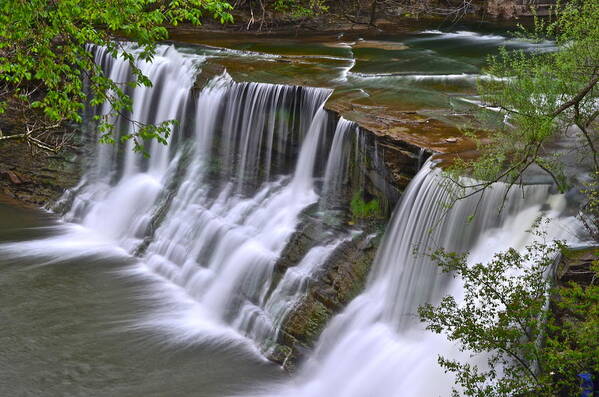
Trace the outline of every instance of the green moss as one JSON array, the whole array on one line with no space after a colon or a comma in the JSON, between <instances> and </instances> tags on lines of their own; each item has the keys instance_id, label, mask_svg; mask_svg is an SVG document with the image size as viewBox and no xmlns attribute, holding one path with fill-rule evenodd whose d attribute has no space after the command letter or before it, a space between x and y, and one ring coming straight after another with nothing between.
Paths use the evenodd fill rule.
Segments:
<instances>
[{"instance_id":1,"label":"green moss","mask_svg":"<svg viewBox=\"0 0 599 397\"><path fill-rule=\"evenodd\" d=\"M328 11L328 7L325 5L323 0L313 0L305 1L299 0L275 0L274 4L274 8L276 11L284 13L294 18L313 17Z\"/></svg>"},{"instance_id":2,"label":"green moss","mask_svg":"<svg viewBox=\"0 0 599 397\"><path fill-rule=\"evenodd\" d=\"M350 204L350 208L353 220L361 219L374 218L382 217L381 207L378 199L374 199L367 202L362 198L362 192L356 192L353 196Z\"/></svg>"},{"instance_id":3,"label":"green moss","mask_svg":"<svg viewBox=\"0 0 599 397\"><path fill-rule=\"evenodd\" d=\"M562 253L565 258L573 260L582 258L590 255L594 255L599 257L599 247L587 247L589 248L576 249L568 248L562 251Z\"/></svg>"},{"instance_id":4,"label":"green moss","mask_svg":"<svg viewBox=\"0 0 599 397\"><path fill-rule=\"evenodd\" d=\"M332 314L321 302L310 296L297 308L285 325L285 331L301 342L311 344L320 334L326 323L330 318Z\"/></svg>"},{"instance_id":5,"label":"green moss","mask_svg":"<svg viewBox=\"0 0 599 397\"><path fill-rule=\"evenodd\" d=\"M328 320L330 319L331 315L330 311L319 301L314 301L310 311L307 315L305 319L305 341L309 343L316 340L321 333Z\"/></svg>"},{"instance_id":6,"label":"green moss","mask_svg":"<svg viewBox=\"0 0 599 397\"><path fill-rule=\"evenodd\" d=\"M220 158L210 158L206 165L208 172L208 173L212 174L217 175L221 172L221 169Z\"/></svg>"}]
</instances>

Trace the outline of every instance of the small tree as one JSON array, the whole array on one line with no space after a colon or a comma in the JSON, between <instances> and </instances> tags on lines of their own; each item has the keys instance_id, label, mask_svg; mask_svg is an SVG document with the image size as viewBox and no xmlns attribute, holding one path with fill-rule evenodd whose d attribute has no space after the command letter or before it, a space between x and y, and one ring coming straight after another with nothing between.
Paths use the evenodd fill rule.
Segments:
<instances>
[{"instance_id":1,"label":"small tree","mask_svg":"<svg viewBox=\"0 0 599 397\"><path fill-rule=\"evenodd\" d=\"M446 334L450 341L457 342L461 349L485 359L484 366L439 356L439 363L446 371L454 374L457 381L452 395L485 397L577 395L579 381L577 375L582 372L599 371L599 342L597 338L599 327L599 287L595 282L586 287L579 285L554 290L560 310L567 312L569 316L557 318L548 308L552 279L548 277L555 263L556 256L564 247L562 242L551 244L536 241L521 252L512 249L495 255L490 263L469 265L465 256L439 251L432 255L444 269L463 281L464 296L462 301L450 296L445 297L438 306L427 304L419 309L420 318L432 332ZM599 276L599 264L596 260L593 266L594 277Z\"/></svg>"},{"instance_id":2,"label":"small tree","mask_svg":"<svg viewBox=\"0 0 599 397\"><path fill-rule=\"evenodd\" d=\"M456 376L455 396L574 396L580 393L578 375L582 372L599 373L599 286L599 265L596 260L591 267L591 282L587 285L573 283L568 286L553 286L548 274L563 243L549 244L538 241L520 252L513 249L497 254L489 264L468 264L466 256L438 251L432 256L446 270L464 282L464 300L447 297L437 306L427 304L418 311L430 331L444 334L466 351L486 357L484 366L440 356L439 362L442 367ZM503 49L497 57L491 58L488 77L478 82L483 102L487 109L479 114L484 121L493 121L497 127L478 141L479 156L474 159L457 158L449 170L450 177L464 189L463 196L474 194L499 181L507 182L510 187L523 181L523 174L534 165L545 171L563 192L584 178L586 201L580 216L590 235L597 240L599 206L597 190L599 179L597 120L599 116L599 8L594 0L574 0L555 8L559 11L555 19L535 21L536 30L526 35L531 40L553 38L557 47L555 51L510 51ZM579 167L590 171L584 175L569 175L562 154L550 148L559 141L569 141L569 155L576 154ZM475 179L460 179L467 172ZM549 311L549 296L555 297Z\"/></svg>"},{"instance_id":3,"label":"small tree","mask_svg":"<svg viewBox=\"0 0 599 397\"><path fill-rule=\"evenodd\" d=\"M599 8L595 0L573 0L555 7L556 15L550 19L537 19L534 31L523 31L522 38L526 40L554 40L556 49L550 52L546 49L510 51L504 48L499 55L490 58L487 76L478 82L483 104L489 110L478 113L484 121L489 121L489 116L493 118L495 128L478 141L479 156L474 160L457 158L453 168L454 175L462 175L467 172L480 182L471 186L480 190L500 180L513 185L520 182L524 173L534 165L548 173L563 192L570 187L576 176L566 174L563 154L551 149L553 144L568 139L571 146L568 155L574 154L582 165L589 168L591 177L599 171L597 121L599 114L599 23Z\"/></svg>"},{"instance_id":4,"label":"small tree","mask_svg":"<svg viewBox=\"0 0 599 397\"><path fill-rule=\"evenodd\" d=\"M464 295L462 303L451 296L445 297L437 307L427 303L419 309L420 318L432 332L446 334L450 341L458 341L462 350L485 355L488 368L481 368L470 363L439 357L439 363L447 371L455 374L457 387L453 395L477 396L502 396L525 395L529 393L545 393L545 384L536 369L544 365L539 340L542 336L546 317L543 309L546 305L547 287L544 275L553 263L555 251L559 247L534 244L521 253L513 249L497 254L490 263L469 265L465 255L437 251L432 256L446 272L450 272L464 283Z\"/></svg>"}]
</instances>

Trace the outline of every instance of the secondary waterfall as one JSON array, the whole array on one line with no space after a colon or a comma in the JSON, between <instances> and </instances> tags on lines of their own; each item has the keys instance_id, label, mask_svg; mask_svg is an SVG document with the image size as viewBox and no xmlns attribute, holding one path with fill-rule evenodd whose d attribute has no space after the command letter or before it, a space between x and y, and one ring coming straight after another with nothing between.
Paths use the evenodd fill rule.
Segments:
<instances>
[{"instance_id":1,"label":"secondary waterfall","mask_svg":"<svg viewBox=\"0 0 599 397\"><path fill-rule=\"evenodd\" d=\"M300 221L300 213L319 200L320 187L315 187L315 177L332 174L340 160L334 155L328 160L331 140L324 134L334 121L322 108L331 91L325 89L233 82L225 75L214 78L207 87L197 90L193 88L196 74L202 69L203 57L178 52L174 47L162 46L152 64L140 62L139 66L154 84L152 88L140 87L129 92L136 104L130 117L137 122L152 123L173 119L181 121L172 131L168 147L153 141L147 148L151 157L145 158L131 151L131 145L98 145L82 183L64 198L62 204L72 201L65 218L116 242L128 252L139 256L141 264L132 273L161 279L172 293L160 303L161 316L149 316L137 325L176 329L176 338L222 338L228 326L253 339L265 350L276 337L281 322L305 292L307 279L348 236L332 234L315 247L277 283L273 284L274 264ZM97 62L114 81L124 81L130 76L129 65L120 59L114 59L101 48L92 48ZM114 118L118 136L135 132L136 124L124 118ZM105 105L96 111L108 116L110 109Z\"/></svg>"},{"instance_id":2,"label":"secondary waterfall","mask_svg":"<svg viewBox=\"0 0 599 397\"><path fill-rule=\"evenodd\" d=\"M327 396L362 397L371 396L392 397L449 395L453 381L436 364L438 354L452 357L460 352L442 337L423 330L417 319L416 308L426 302L434 302L447 293L460 297L460 284L441 271L426 254L438 248L459 252L470 250L469 261L489 261L493 254L511 247L521 248L533 237L527 231L541 215L552 220L547 229L548 238L563 238L574 235L577 229L572 218L558 219L565 207L564 197L550 194L550 185L535 185L511 190L505 197L504 210L500 212L507 186L498 185L487 191L456 202L451 209L447 207L456 193L454 185L444 178L431 162L427 162L410 184L393 216L377 255L366 289L339 315L332 320L322 335L314 352L296 381L266 394L274 396L318 397ZM476 208L476 212L472 222L467 221Z\"/></svg>"},{"instance_id":3,"label":"secondary waterfall","mask_svg":"<svg viewBox=\"0 0 599 397\"><path fill-rule=\"evenodd\" d=\"M323 199L321 202L321 207L326 208L330 208L339 203L345 179L347 178L349 162L351 157L350 148L351 141L349 136L355 128L355 124L345 119L341 118L337 125L331 147L331 151L325 172L324 179Z\"/></svg>"}]
</instances>

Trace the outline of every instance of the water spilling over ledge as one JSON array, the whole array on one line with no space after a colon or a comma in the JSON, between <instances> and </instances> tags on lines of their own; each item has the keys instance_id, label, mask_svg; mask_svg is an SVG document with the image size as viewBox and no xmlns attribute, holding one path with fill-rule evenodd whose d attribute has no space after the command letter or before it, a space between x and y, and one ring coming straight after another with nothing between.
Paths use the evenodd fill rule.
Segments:
<instances>
[{"instance_id":1,"label":"water spilling over ledge","mask_svg":"<svg viewBox=\"0 0 599 397\"><path fill-rule=\"evenodd\" d=\"M374 253L371 242L398 197L398 187L393 185L376 142L351 122L336 117L322 108L331 91L326 89L255 83L235 83L225 74L213 78L200 90L194 89L195 76L203 67L204 58L179 52L172 46L164 46L153 63L141 63L142 70L155 82L153 88L139 87L130 92L137 106L131 116L134 122L121 118L113 119L120 135L135 132L136 122L157 123L174 118L182 122L173 128L168 147L154 141L146 149L151 155L147 159L131 151L131 142L118 145L98 144L81 183L58 202L68 221L79 223L141 259L137 275L157 276L170 288L174 286L184 301L192 300L199 313L182 311L176 302L135 326L167 327L168 323L182 331L174 337L195 341L214 337L214 330L230 328L254 341L265 354L289 367L294 366L299 350L309 349L326 321L355 295L355 288L334 281L328 297L319 296L300 322L314 321L316 329L297 331L297 313L316 274L332 276L358 265L363 269L349 278L349 284L361 285L368 271L363 262ZM105 53L104 48L93 48L97 63L116 80L128 79L130 65ZM361 224L361 214L351 214L350 200L370 200L377 215L373 222ZM98 115L107 115L109 110L105 105L95 110ZM308 320L321 310L320 318ZM340 265L333 256L346 260Z\"/></svg>"},{"instance_id":2,"label":"water spilling over ledge","mask_svg":"<svg viewBox=\"0 0 599 397\"><path fill-rule=\"evenodd\" d=\"M155 86L130 89L136 107L130 117L137 121L154 123L177 118L168 147L152 141L146 148L151 155L147 160L131 151L131 144L97 145L91 153L83 180L55 205L68 224L52 225L52 235L46 239L0 245L0 260L39 258L32 269L86 261L103 263L100 258L126 262L111 270L118 283L144 283L134 294L143 307L118 323L120 332L153 332L159 346L172 344L195 353L198 346L230 353L240 346L254 356L263 355L290 369L303 362L293 383L265 384L269 396L421 396L442 394L450 388L435 362L438 353L456 354L454 346L425 332L414 320L416 307L450 292L460 295L460 285L439 270L424 253L438 247L459 251L472 250L472 261L486 261L494 252L509 247L522 247L529 237L525 232L540 215L553 218L548 231L555 237L575 235L577 227L565 214L565 197L554 195L549 185L528 186L510 193L503 211L498 212L506 187L500 185L483 196L474 196L448 209L452 188L419 147L366 131L354 122L326 110L337 105L331 89L236 81L222 69L198 83L212 65L211 58L171 46L161 46L154 62L140 64ZM436 75L369 75L363 71L349 72L354 65L344 69L346 79L400 81L408 87L417 84L458 86L473 76L462 73ZM92 49L97 63L117 82L131 78L127 63L111 57L101 48ZM427 32L413 42L463 38L464 32L445 37L436 32ZM121 136L134 131L135 126L124 118L113 119ZM353 43L352 51L364 50L370 43ZM109 108L100 105L93 114L108 114ZM477 214L472 223L466 222L476 206ZM405 52L403 45L385 48ZM363 58L362 70L373 67ZM496 37L482 37L484 41L502 41ZM390 224L383 236L384 225L390 216ZM213 395L230 394L224 388ZM345 64L347 59L330 59Z\"/></svg>"},{"instance_id":3,"label":"water spilling over ledge","mask_svg":"<svg viewBox=\"0 0 599 397\"><path fill-rule=\"evenodd\" d=\"M366 288L346 309L328 324L309 359L295 381L276 386L270 384L265 392L246 393L242 395L313 397L328 395L358 397L370 395L383 396L437 396L450 395L452 380L437 364L437 356L468 358L467 353L459 351L456 345L443 337L424 330L418 320L417 307L428 302L435 302L448 293L461 299L461 283L442 271L427 255L441 247L452 253L470 251L469 261L473 263L488 262L496 252L510 248L521 249L536 238L527 231L543 216L550 221L545 227L548 239L568 239L574 244L581 228L574 217L564 216L565 200L563 196L551 194L551 185L526 186L506 193L507 185L499 184L483 194L475 194L448 207L457 188L449 182L431 162L427 162L410 184L396 210L375 258ZM473 221L468 220L476 207L477 211Z\"/></svg>"},{"instance_id":4,"label":"water spilling over ledge","mask_svg":"<svg viewBox=\"0 0 599 397\"><path fill-rule=\"evenodd\" d=\"M183 122L173 129L169 147L152 141L149 159L142 159L127 147L99 145L83 183L71 193L72 204L65 217L115 241L128 252L140 256L141 270L158 277L193 303L198 311L184 312L174 302L137 326L179 327L175 337L199 341L230 328L253 341L266 355L290 367L310 349L328 318L343 308L357 293L339 290L327 298L327 286L319 291L310 291L311 278L326 278L325 265L335 268L335 256L352 244L364 244L373 237L368 230L344 224L350 197L362 195L367 185L366 165L384 164L375 141L371 144L357 125L323 110L331 90L257 83L235 83L225 74L215 77L199 91L193 90L194 80L205 59L164 46L156 62L141 65L155 85L135 89L132 96L139 105L138 122L160 122L175 117ZM330 325L321 340L343 338L344 333L332 331L346 315L361 325L354 332L363 336L363 326L391 325L390 333L409 328L417 306L436 299L447 289L448 281L423 253L437 246L458 252L475 247L478 237L486 231L503 227L509 217L525 216L520 212L531 211L533 218L525 217L519 228L523 237L549 195L549 186L526 187L523 201L515 192L509 195L505 212L495 213L503 196L502 192L462 201L445 214L451 190L429 162L410 184L370 272L370 286L345 312ZM96 47L96 61L117 79L128 76L128 64L112 58ZM289 248L305 237L295 232L307 223L313 241L299 245L292 256ZM379 196L391 207L395 193L379 181ZM136 126L124 120L114 120L123 135ZM471 226L465 221L476 204L481 214ZM423 248L418 259L411 258L415 245ZM364 262L360 253L348 262ZM368 347L347 341L361 351ZM368 265L357 278L366 278ZM353 333L350 323L341 327Z\"/></svg>"}]
</instances>

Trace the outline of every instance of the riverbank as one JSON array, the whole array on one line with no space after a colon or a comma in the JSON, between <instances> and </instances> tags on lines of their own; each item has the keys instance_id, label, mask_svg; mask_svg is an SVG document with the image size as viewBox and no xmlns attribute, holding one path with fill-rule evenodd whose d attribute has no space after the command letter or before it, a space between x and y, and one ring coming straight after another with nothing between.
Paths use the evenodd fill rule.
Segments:
<instances>
[{"instance_id":1,"label":"riverbank","mask_svg":"<svg viewBox=\"0 0 599 397\"><path fill-rule=\"evenodd\" d=\"M261 35L278 34L299 35L338 32L366 31L370 30L391 32L408 29L415 25L451 25L463 22L475 23L489 21L512 24L524 22L533 15L546 16L554 2L550 0L541 2L524 0L492 1L476 0L472 1L456 0L442 1L436 0L414 1L386 1L374 0L366 1L354 0L313 2L308 5L297 0L297 9L289 1L287 6L275 4L265 0L258 2L244 0L235 2L235 7L231 12L234 22L223 25L208 19L200 26L179 26L171 32L243 32Z\"/></svg>"},{"instance_id":2,"label":"riverbank","mask_svg":"<svg viewBox=\"0 0 599 397\"><path fill-rule=\"evenodd\" d=\"M55 201L69 188L75 185L80 179L83 166L82 150L81 137L72 140L71 144L58 153L48 153L31 147L21 142L4 142L0 147L0 193L9 201L30 207L43 207Z\"/></svg>"}]
</instances>

